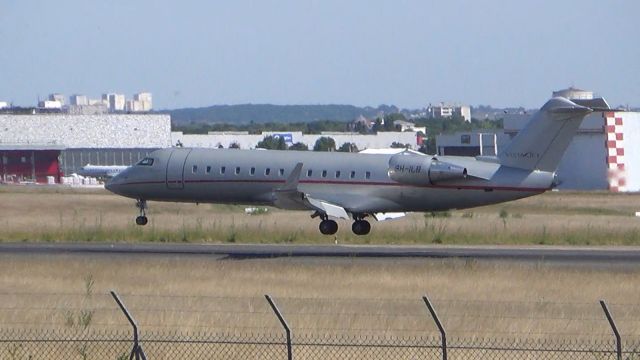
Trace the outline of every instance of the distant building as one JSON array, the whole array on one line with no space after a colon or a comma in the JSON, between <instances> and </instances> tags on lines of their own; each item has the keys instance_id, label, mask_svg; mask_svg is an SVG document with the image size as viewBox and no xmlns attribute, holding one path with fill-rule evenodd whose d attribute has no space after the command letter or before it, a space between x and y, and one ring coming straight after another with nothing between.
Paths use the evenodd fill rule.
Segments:
<instances>
[{"instance_id":1,"label":"distant building","mask_svg":"<svg viewBox=\"0 0 640 360\"><path fill-rule=\"evenodd\" d=\"M65 98L63 94L57 93L53 93L48 96L48 100L51 101L56 101L60 103L60 107L64 106L65 104Z\"/></svg>"},{"instance_id":2,"label":"distant building","mask_svg":"<svg viewBox=\"0 0 640 360\"><path fill-rule=\"evenodd\" d=\"M454 105L442 103L435 106L430 105L427 111L430 118L450 118L454 116L461 117L467 122L471 121L471 110L470 106L466 105Z\"/></svg>"},{"instance_id":3,"label":"distant building","mask_svg":"<svg viewBox=\"0 0 640 360\"><path fill-rule=\"evenodd\" d=\"M71 105L67 107L67 113L74 115L96 115L105 114L109 113L107 104L100 102L90 105Z\"/></svg>"},{"instance_id":4,"label":"distant building","mask_svg":"<svg viewBox=\"0 0 640 360\"><path fill-rule=\"evenodd\" d=\"M88 105L104 105L108 107L108 103L100 99L89 99L88 101Z\"/></svg>"},{"instance_id":5,"label":"distant building","mask_svg":"<svg viewBox=\"0 0 640 360\"><path fill-rule=\"evenodd\" d=\"M133 100L139 102L139 106L141 107L141 111L150 111L152 108L152 94L147 92L143 92L135 94Z\"/></svg>"},{"instance_id":6,"label":"distant building","mask_svg":"<svg viewBox=\"0 0 640 360\"><path fill-rule=\"evenodd\" d=\"M70 105L75 106L84 106L89 105L89 101L86 95L83 95L75 94L70 96Z\"/></svg>"},{"instance_id":7,"label":"distant building","mask_svg":"<svg viewBox=\"0 0 640 360\"><path fill-rule=\"evenodd\" d=\"M42 100L44 101L39 101L38 106L39 108L46 109L61 109L63 105L60 101L56 100Z\"/></svg>"},{"instance_id":8,"label":"distant building","mask_svg":"<svg viewBox=\"0 0 640 360\"><path fill-rule=\"evenodd\" d=\"M426 127L416 127L414 123L402 120L395 120L393 123L395 128L400 131L403 132L409 131L416 132L421 132L426 135Z\"/></svg>"},{"instance_id":9,"label":"distant building","mask_svg":"<svg viewBox=\"0 0 640 360\"><path fill-rule=\"evenodd\" d=\"M125 110L125 94L110 93L102 95L102 101L106 103L110 112L120 112Z\"/></svg>"},{"instance_id":10,"label":"distant building","mask_svg":"<svg viewBox=\"0 0 640 360\"><path fill-rule=\"evenodd\" d=\"M349 129L353 131L358 131L362 129L371 130L373 127L375 123L376 122L372 120L367 118L362 115L360 115L354 120L349 124Z\"/></svg>"},{"instance_id":11,"label":"distant building","mask_svg":"<svg viewBox=\"0 0 640 360\"><path fill-rule=\"evenodd\" d=\"M62 175L70 175L89 163L97 165L132 165L154 150L171 146L171 136L170 119L169 115L127 114L92 115L74 116L63 114L43 114L25 115L1 114L0 119L0 157L0 182L36 181L45 184L51 176L59 182Z\"/></svg>"},{"instance_id":12,"label":"distant building","mask_svg":"<svg viewBox=\"0 0 640 360\"><path fill-rule=\"evenodd\" d=\"M557 171L560 181L559 189L586 190L608 189L613 192L624 191L640 191L640 166L635 164L640 164L640 112L614 110L606 112L594 112L586 116L561 161ZM439 155L493 155L506 147L531 119L534 112L521 112L516 114L505 114L504 119L504 130L495 134L483 134L463 132L449 135L440 135L435 138ZM556 96L583 97L592 96L593 92L576 89L568 89L552 93Z\"/></svg>"},{"instance_id":13,"label":"distant building","mask_svg":"<svg viewBox=\"0 0 640 360\"><path fill-rule=\"evenodd\" d=\"M142 112L143 107L140 101L132 100L127 100L125 104L125 111L128 112Z\"/></svg>"},{"instance_id":14,"label":"distant building","mask_svg":"<svg viewBox=\"0 0 640 360\"><path fill-rule=\"evenodd\" d=\"M134 95L132 100L126 100L124 104L124 110L127 112L147 112L152 110L152 97L151 93L145 92L134 94Z\"/></svg>"}]
</instances>

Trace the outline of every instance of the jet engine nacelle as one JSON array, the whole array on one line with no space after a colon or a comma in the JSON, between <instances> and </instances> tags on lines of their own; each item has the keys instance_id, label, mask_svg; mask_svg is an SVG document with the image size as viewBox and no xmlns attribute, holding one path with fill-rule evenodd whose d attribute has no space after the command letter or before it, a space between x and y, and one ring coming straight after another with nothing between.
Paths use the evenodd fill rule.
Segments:
<instances>
[{"instance_id":1,"label":"jet engine nacelle","mask_svg":"<svg viewBox=\"0 0 640 360\"><path fill-rule=\"evenodd\" d=\"M426 185L450 181L463 179L467 177L467 169L463 167L440 161L435 158L419 155L401 153L393 156L389 162L389 177L393 180L401 183L413 185Z\"/></svg>"}]
</instances>

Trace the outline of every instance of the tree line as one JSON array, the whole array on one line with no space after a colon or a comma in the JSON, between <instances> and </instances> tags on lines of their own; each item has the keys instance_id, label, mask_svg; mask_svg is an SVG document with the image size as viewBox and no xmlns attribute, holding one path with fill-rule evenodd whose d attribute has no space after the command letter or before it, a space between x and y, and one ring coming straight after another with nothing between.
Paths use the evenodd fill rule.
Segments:
<instances>
[{"instance_id":1,"label":"tree line","mask_svg":"<svg viewBox=\"0 0 640 360\"><path fill-rule=\"evenodd\" d=\"M356 132L364 134L374 134L381 131L401 131L393 125L395 120L408 121L404 115L399 113L394 113L375 120L371 128L359 122L346 123L342 121L324 120L308 122L284 123L269 122L265 123L234 124L226 123L215 124L191 123L183 125L174 125L172 129L188 134L205 134L209 132L242 131L252 134L260 134L264 132L294 132L298 131L307 134L319 134L323 132ZM425 142L419 150L433 155L436 151L435 139L437 135L480 130L494 130L503 128L502 119L496 120L485 119L485 120L472 119L469 123L461 117L454 116L449 118L419 118L409 120L419 127L426 127ZM288 146L284 139L266 136L257 147L268 149L291 150L309 150L308 145L301 143L296 143ZM312 149L316 151L357 151L355 144L344 143L338 147L331 137L322 137L318 140L327 139L313 145ZM406 147L406 144L393 143L389 146L399 148Z\"/></svg>"}]
</instances>

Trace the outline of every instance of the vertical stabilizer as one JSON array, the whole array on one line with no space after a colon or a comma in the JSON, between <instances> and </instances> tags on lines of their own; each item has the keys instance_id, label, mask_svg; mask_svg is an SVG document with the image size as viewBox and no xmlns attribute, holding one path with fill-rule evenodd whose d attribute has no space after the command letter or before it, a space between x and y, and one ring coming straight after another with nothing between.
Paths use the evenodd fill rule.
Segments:
<instances>
[{"instance_id":1,"label":"vertical stabilizer","mask_svg":"<svg viewBox=\"0 0 640 360\"><path fill-rule=\"evenodd\" d=\"M584 117L593 111L591 108L579 105L565 98L557 97L548 101L532 118L505 149L499 153L498 158L501 165L531 170L555 171L562 157L577 131Z\"/></svg>"}]
</instances>

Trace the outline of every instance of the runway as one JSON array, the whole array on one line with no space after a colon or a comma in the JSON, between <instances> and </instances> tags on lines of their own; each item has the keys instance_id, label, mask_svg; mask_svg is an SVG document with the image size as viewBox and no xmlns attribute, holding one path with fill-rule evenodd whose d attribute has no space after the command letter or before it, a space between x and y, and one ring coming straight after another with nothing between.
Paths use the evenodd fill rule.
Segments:
<instances>
[{"instance_id":1,"label":"runway","mask_svg":"<svg viewBox=\"0 0 640 360\"><path fill-rule=\"evenodd\" d=\"M571 247L549 246L434 246L430 245L420 246L368 245L292 245L218 244L120 244L56 243L2 243L0 247L0 254L60 254L113 255L121 254L136 255L187 255L214 256L227 259L252 259L289 257L296 258L419 258L445 259L450 258L538 262L619 264L630 265L640 265L640 247Z\"/></svg>"}]
</instances>

